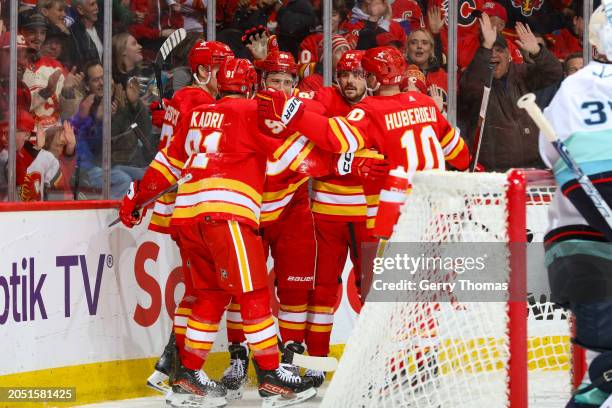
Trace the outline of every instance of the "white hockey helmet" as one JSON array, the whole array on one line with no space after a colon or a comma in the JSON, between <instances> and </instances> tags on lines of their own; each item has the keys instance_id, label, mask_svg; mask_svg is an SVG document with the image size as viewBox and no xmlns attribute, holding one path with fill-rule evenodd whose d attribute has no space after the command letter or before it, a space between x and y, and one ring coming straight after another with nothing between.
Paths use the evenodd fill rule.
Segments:
<instances>
[{"instance_id":1,"label":"white hockey helmet","mask_svg":"<svg viewBox=\"0 0 612 408\"><path fill-rule=\"evenodd\" d=\"M606 56L609 61L612 61L612 0L603 0L602 4L594 11L590 18L589 27L589 42L596 48L598 53Z\"/></svg>"}]
</instances>

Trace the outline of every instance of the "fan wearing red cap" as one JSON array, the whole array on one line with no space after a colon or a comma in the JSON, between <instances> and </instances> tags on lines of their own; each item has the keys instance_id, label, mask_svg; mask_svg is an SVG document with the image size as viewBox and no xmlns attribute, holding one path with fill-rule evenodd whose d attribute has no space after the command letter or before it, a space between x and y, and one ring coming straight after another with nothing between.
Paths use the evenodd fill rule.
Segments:
<instances>
[{"instance_id":1,"label":"fan wearing red cap","mask_svg":"<svg viewBox=\"0 0 612 408\"><path fill-rule=\"evenodd\" d=\"M33 51L26 44L22 35L17 35L17 102L19 110L29 110L31 105L31 93L29 89L23 81L23 76L26 68L29 64L30 60L30 53ZM0 64L0 115L6 114L9 109L8 103L9 89L8 79L9 77L10 64ZM0 36L0 61L9 61L10 57L10 32L6 32Z\"/></svg>"},{"instance_id":2,"label":"fan wearing red cap","mask_svg":"<svg viewBox=\"0 0 612 408\"><path fill-rule=\"evenodd\" d=\"M200 40L193 45L188 55L188 62L193 78L193 84L182 88L176 92L170 101L166 101L164 111L157 102L151 106L154 118L157 117L156 126L161 128L159 150L153 163L166 163L166 149L177 132L181 119L193 109L201 105L215 102L219 89L217 81L217 75L220 65L228 58L233 57L233 53L229 47L221 42ZM170 342L176 341L176 346L180 349L184 348L186 320L190 313L193 296L193 285L183 245L177 235L170 227L170 223L174 207L175 193L168 193L155 202L149 226L150 230L165 234L170 234L173 240L177 243L183 261L182 269L185 286L185 292L178 306L178 310L170 338ZM168 359L163 353L155 371L150 377L148 382L150 387L164 394L169 390L160 385L169 372ZM124 198L121 211L129 213L124 207L133 205L133 201Z\"/></svg>"}]
</instances>

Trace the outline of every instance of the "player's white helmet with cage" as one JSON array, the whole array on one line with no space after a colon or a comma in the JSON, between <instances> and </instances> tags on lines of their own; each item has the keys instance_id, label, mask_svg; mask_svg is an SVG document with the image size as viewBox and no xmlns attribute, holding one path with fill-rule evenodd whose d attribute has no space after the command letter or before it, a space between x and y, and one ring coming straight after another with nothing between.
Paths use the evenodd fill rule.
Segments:
<instances>
[{"instance_id":1,"label":"player's white helmet with cage","mask_svg":"<svg viewBox=\"0 0 612 408\"><path fill-rule=\"evenodd\" d=\"M603 0L602 4L595 10L591 16L589 24L589 43L594 46L599 54L606 56L609 61L612 61L612 0Z\"/></svg>"}]
</instances>

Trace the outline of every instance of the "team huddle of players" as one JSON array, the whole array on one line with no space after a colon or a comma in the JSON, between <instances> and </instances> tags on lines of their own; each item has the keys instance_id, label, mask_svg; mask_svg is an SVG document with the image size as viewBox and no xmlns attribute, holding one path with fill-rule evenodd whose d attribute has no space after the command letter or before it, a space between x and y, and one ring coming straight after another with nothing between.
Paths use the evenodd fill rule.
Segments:
<instances>
[{"instance_id":1,"label":"team huddle of players","mask_svg":"<svg viewBox=\"0 0 612 408\"><path fill-rule=\"evenodd\" d=\"M347 253L351 255L359 287L362 244L388 234L376 229L376 220L386 215L377 211L381 189L395 173L388 170L402 167L402 175L425 169L444 169L446 161L457 170L467 169L470 159L466 144L428 96L417 92L400 92L400 83L405 80L406 62L399 51L391 47L346 51L335 69L335 85L310 94L295 89L297 69L292 55L279 51L273 37L268 44L267 57L254 63L233 57L231 50L221 42L197 42L188 57L194 80L193 85L180 89L166 105L160 149L141 181L134 183L120 206L121 222L130 227L140 222L143 211L137 211L143 204L176 183L177 192L164 194L155 204L149 229L169 234L178 245L183 262L185 293L176 311L172 336L148 383L166 394L171 406L221 406L240 396L249 364L249 349L256 369L259 393L267 406L290 406L313 397L325 378L323 371L307 370L304 375L284 357L279 362L279 348L320 357L328 356L333 317ZM211 380L202 368L215 339L225 309L231 361L220 382ZM266 260L269 252L274 260L275 294L269 290ZM270 295L279 298L278 331L270 307ZM174 368L170 355L177 348L179 360ZM169 374L170 387L163 385Z\"/></svg>"}]
</instances>

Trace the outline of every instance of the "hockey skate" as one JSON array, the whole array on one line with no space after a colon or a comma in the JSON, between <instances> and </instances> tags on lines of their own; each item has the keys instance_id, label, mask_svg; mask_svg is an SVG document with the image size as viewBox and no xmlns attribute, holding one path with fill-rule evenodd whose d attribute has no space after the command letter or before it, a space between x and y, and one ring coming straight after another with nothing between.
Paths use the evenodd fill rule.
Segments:
<instances>
[{"instance_id":1,"label":"hockey skate","mask_svg":"<svg viewBox=\"0 0 612 408\"><path fill-rule=\"evenodd\" d=\"M318 370L307 369L305 373L304 377L312 379L314 388L318 388L322 385L325 380L325 372Z\"/></svg>"},{"instance_id":2,"label":"hockey skate","mask_svg":"<svg viewBox=\"0 0 612 408\"><path fill-rule=\"evenodd\" d=\"M289 341L283 345L283 351L288 350L294 353L301 354L305 354L305 347L300 343L292 341ZM281 360L281 365L286 369L299 376L300 372L300 367L292 363L285 354L284 351Z\"/></svg>"},{"instance_id":3,"label":"hockey skate","mask_svg":"<svg viewBox=\"0 0 612 408\"><path fill-rule=\"evenodd\" d=\"M229 348L230 356L230 365L224 372L221 382L227 389L227 400L230 401L242 398L242 387L247 381L247 375L249 363L248 349L244 346L240 344L230 344Z\"/></svg>"},{"instance_id":4,"label":"hockey skate","mask_svg":"<svg viewBox=\"0 0 612 408\"><path fill-rule=\"evenodd\" d=\"M171 391L171 380L169 379L175 368L175 361L177 357L177 353L174 333L172 333L166 346L162 354L155 365L155 370L147 380L147 386L164 395Z\"/></svg>"},{"instance_id":5,"label":"hockey skate","mask_svg":"<svg viewBox=\"0 0 612 408\"><path fill-rule=\"evenodd\" d=\"M301 377L280 365L276 370L260 370L254 360L254 366L256 370L259 384L258 390L260 395L263 399L262 408L272 408L289 406L298 404L315 396L316 392L311 379Z\"/></svg>"},{"instance_id":6,"label":"hockey skate","mask_svg":"<svg viewBox=\"0 0 612 408\"><path fill-rule=\"evenodd\" d=\"M178 367L173 384L171 395L168 395L172 407L212 408L225 406L227 404L225 387L218 382L211 380L203 370L191 370L181 365Z\"/></svg>"}]
</instances>

